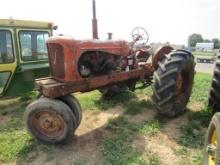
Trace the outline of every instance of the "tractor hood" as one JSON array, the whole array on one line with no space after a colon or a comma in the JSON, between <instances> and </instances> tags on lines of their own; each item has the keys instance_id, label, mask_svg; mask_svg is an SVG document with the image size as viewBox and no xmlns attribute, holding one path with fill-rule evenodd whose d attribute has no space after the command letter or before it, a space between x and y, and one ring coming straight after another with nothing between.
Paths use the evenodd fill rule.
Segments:
<instances>
[{"instance_id":1,"label":"tractor hood","mask_svg":"<svg viewBox=\"0 0 220 165\"><path fill-rule=\"evenodd\" d=\"M59 44L60 46L68 48L78 54L79 52L92 51L101 51L106 52L117 55L127 55L130 49L129 48L129 43L123 40L82 40L76 40L71 37L61 36L55 36L57 37L52 37L47 40L47 43L48 45L53 44Z\"/></svg>"},{"instance_id":2,"label":"tractor hood","mask_svg":"<svg viewBox=\"0 0 220 165\"><path fill-rule=\"evenodd\" d=\"M123 40L108 40L104 41L96 40L76 40L70 37L60 36L55 36L57 37L52 37L47 40L47 44L49 57L49 61L51 70L51 76L55 79L62 81L72 81L75 79L80 79L81 77L78 70L79 68L79 60L82 55L88 52L102 52L102 54L109 54L113 55L118 56L118 58L124 57L128 55L130 51L130 48L129 43Z\"/></svg>"}]
</instances>

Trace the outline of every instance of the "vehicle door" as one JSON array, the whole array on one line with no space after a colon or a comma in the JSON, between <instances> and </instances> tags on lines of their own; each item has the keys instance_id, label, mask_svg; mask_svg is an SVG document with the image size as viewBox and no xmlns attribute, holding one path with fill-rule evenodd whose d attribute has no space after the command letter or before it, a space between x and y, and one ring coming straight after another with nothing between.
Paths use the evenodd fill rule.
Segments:
<instances>
[{"instance_id":1,"label":"vehicle door","mask_svg":"<svg viewBox=\"0 0 220 165\"><path fill-rule=\"evenodd\" d=\"M17 61L16 59L14 45L15 41L13 33L13 29L9 28L0 28L0 96L4 95L5 92L9 86L10 83L14 75L17 65Z\"/></svg>"},{"instance_id":2,"label":"vehicle door","mask_svg":"<svg viewBox=\"0 0 220 165\"><path fill-rule=\"evenodd\" d=\"M48 29L42 30L44 29L17 29L18 48L19 55L18 66L15 72L15 76L14 76L9 89L6 94L10 96L13 95L19 95L33 90L34 88L34 82L36 78L48 77L49 75L48 53L46 45L46 41L49 36L51 36L51 31Z\"/></svg>"}]
</instances>

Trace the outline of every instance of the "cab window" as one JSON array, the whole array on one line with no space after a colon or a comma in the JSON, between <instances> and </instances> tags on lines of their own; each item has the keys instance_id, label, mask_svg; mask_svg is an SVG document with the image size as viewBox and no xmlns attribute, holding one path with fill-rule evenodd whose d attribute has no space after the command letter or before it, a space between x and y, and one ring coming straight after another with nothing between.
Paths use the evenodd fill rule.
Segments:
<instances>
[{"instance_id":1,"label":"cab window","mask_svg":"<svg viewBox=\"0 0 220 165\"><path fill-rule=\"evenodd\" d=\"M46 45L46 41L49 36L48 32L30 31L20 31L19 34L20 43L21 51L21 56L23 61L31 61L48 59L48 54Z\"/></svg>"},{"instance_id":2,"label":"cab window","mask_svg":"<svg viewBox=\"0 0 220 165\"><path fill-rule=\"evenodd\" d=\"M14 61L13 49L12 42L12 36L10 31L6 30L0 30L0 64L11 63L15 62Z\"/></svg>"}]
</instances>

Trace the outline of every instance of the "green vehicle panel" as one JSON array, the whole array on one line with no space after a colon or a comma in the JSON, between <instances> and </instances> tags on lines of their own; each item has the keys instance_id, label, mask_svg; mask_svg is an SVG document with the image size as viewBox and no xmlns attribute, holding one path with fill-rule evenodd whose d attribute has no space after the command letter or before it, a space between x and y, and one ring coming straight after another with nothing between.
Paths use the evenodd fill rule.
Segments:
<instances>
[{"instance_id":1,"label":"green vehicle panel","mask_svg":"<svg viewBox=\"0 0 220 165\"><path fill-rule=\"evenodd\" d=\"M46 45L46 39L52 35L53 24L46 22L28 21L8 19L0 19L0 97L9 96L17 96L25 93L34 89L34 79L42 77L45 77L49 75L49 70L48 57Z\"/></svg>"}]
</instances>

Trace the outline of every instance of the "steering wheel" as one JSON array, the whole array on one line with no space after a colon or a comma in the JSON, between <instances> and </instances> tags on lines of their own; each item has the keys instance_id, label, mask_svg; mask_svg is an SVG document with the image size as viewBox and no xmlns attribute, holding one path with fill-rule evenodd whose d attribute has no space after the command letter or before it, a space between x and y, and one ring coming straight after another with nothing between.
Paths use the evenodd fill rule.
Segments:
<instances>
[{"instance_id":1,"label":"steering wheel","mask_svg":"<svg viewBox=\"0 0 220 165\"><path fill-rule=\"evenodd\" d=\"M142 27L135 27L132 31L131 36L132 34L133 43L136 45L146 45L149 39L149 36L146 30Z\"/></svg>"}]
</instances>

